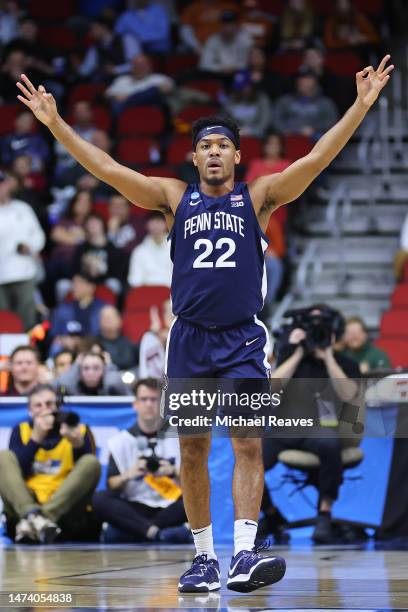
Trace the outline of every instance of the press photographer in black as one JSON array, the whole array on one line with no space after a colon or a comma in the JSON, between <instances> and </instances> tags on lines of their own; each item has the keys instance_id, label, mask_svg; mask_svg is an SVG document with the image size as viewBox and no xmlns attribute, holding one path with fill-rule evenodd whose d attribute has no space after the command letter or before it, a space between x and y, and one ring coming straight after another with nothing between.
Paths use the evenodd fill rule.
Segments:
<instances>
[{"instance_id":1,"label":"press photographer in black","mask_svg":"<svg viewBox=\"0 0 408 612\"><path fill-rule=\"evenodd\" d=\"M324 543L333 541L331 514L333 504L337 498L342 479L343 471L341 456L342 445L338 426L346 405L357 402L359 395L358 379L360 375L358 365L350 359L337 353L333 348L344 332L344 320L341 314L325 305L317 305L304 309L288 311L285 315L292 317L292 322L283 327L277 341L277 367L272 373L272 378L281 380L284 390L278 416L287 417L312 418L318 429L318 437L315 428L313 436L307 437L307 429L297 429L293 436L303 436L282 438L265 437L263 447L265 472L276 466L280 452L287 449L297 449L314 453L320 458L321 465L318 474L319 507L313 537L314 542ZM269 531L274 533L284 518L274 506L268 490L265 485L262 506L264 517L264 526L269 526Z\"/></svg>"},{"instance_id":2,"label":"press photographer in black","mask_svg":"<svg viewBox=\"0 0 408 612\"><path fill-rule=\"evenodd\" d=\"M0 492L7 520L7 535L17 543L50 543L57 538L68 540L88 540L92 534L93 521L88 506L100 476L100 465L95 455L95 446L93 436L88 426L79 422L79 416L60 407L56 392L50 385L39 384L30 391L28 398L29 419L17 424L12 430L8 450L0 451Z\"/></svg>"},{"instance_id":3,"label":"press photographer in black","mask_svg":"<svg viewBox=\"0 0 408 612\"><path fill-rule=\"evenodd\" d=\"M137 414L137 421L130 429L121 431L107 442L110 450L107 479L108 490L96 492L93 501L94 510L100 522L107 523L103 536L105 542L141 542L152 541L188 543L192 540L191 531L184 524L187 520L184 508L179 480L180 456L178 438L159 434L161 424L160 411L160 386L158 380L153 378L147 378L138 380L134 389L135 396L134 407Z\"/></svg>"}]
</instances>

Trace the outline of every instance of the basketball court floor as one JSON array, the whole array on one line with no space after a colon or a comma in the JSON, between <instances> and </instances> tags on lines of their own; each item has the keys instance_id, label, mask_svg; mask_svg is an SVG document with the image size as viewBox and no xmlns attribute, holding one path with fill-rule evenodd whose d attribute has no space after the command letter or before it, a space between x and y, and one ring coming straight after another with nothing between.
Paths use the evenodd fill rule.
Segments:
<instances>
[{"instance_id":1,"label":"basketball court floor","mask_svg":"<svg viewBox=\"0 0 408 612\"><path fill-rule=\"evenodd\" d=\"M193 552L191 547L144 547L133 545L65 545L42 547L16 546L3 546L0 550L1 567L0 610L68 609L97 610L207 609L232 612L242 610L265 610L303 612L335 610L368 612L373 611L408 610L408 551L402 546L400 550L378 550L374 543L358 547L311 547L307 544L287 547L276 547L276 551L287 559L287 573L283 580L275 585L245 595L228 591L224 585L219 594L201 595L177 594L178 576L189 567ZM225 582L231 551L230 547L217 548ZM44 603L40 602L41 593L45 599ZM51 604L50 594L55 598Z\"/></svg>"}]
</instances>

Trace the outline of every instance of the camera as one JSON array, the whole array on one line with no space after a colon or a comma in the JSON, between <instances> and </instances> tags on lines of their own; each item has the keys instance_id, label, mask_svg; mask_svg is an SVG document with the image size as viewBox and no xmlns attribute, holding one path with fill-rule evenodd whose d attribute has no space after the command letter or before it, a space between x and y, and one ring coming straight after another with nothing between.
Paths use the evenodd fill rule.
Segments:
<instances>
[{"instance_id":1,"label":"camera","mask_svg":"<svg viewBox=\"0 0 408 612\"><path fill-rule=\"evenodd\" d=\"M344 319L338 311L327 306L318 306L318 305L307 308L287 310L283 316L292 318L292 323L284 326L278 333L278 338L285 330L289 334L294 328L301 328L306 332L306 339L302 342L306 352L309 353L318 348L324 349L331 345L333 334L337 341L343 336L345 324Z\"/></svg>"},{"instance_id":2,"label":"camera","mask_svg":"<svg viewBox=\"0 0 408 612\"><path fill-rule=\"evenodd\" d=\"M157 455L155 449L156 449L157 441L156 439L150 439L148 442L148 447L152 453L146 456L141 456L140 458L146 460L146 469L149 473L153 474L157 473L160 467L160 462L162 458ZM170 460L173 464L175 462Z\"/></svg>"},{"instance_id":3,"label":"camera","mask_svg":"<svg viewBox=\"0 0 408 612\"><path fill-rule=\"evenodd\" d=\"M57 411L52 413L54 417L54 429L59 431L60 426L64 423L69 427L75 427L80 423L80 418L78 414L74 412L69 412Z\"/></svg>"}]
</instances>

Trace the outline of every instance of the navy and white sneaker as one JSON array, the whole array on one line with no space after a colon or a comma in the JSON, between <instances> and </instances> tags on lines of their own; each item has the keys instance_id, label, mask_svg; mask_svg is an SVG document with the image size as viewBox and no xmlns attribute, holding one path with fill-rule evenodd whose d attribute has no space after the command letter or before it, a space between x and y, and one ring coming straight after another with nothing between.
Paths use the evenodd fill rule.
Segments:
<instances>
[{"instance_id":1,"label":"navy and white sneaker","mask_svg":"<svg viewBox=\"0 0 408 612\"><path fill-rule=\"evenodd\" d=\"M254 547L251 551L247 550L241 551L232 558L228 574L227 587L228 589L240 592L250 592L257 589L277 582L283 578L286 570L286 564L284 559L280 557L259 555L259 551L268 547L262 544Z\"/></svg>"},{"instance_id":2,"label":"navy and white sneaker","mask_svg":"<svg viewBox=\"0 0 408 612\"><path fill-rule=\"evenodd\" d=\"M212 558L208 559L206 554L199 554L194 559L191 568L184 573L180 578L178 588L179 592L190 593L197 593L214 591L220 589L220 572L218 560Z\"/></svg>"}]
</instances>

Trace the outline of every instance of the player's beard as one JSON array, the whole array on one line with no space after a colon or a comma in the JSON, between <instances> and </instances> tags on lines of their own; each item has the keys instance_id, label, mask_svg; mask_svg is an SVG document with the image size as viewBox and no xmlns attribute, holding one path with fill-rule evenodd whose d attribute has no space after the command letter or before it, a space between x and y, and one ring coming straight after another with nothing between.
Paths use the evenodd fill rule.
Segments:
<instances>
[{"instance_id":1,"label":"player's beard","mask_svg":"<svg viewBox=\"0 0 408 612\"><path fill-rule=\"evenodd\" d=\"M230 176L225 176L225 175L221 177L212 177L204 176L202 180L208 185L211 186L220 186L227 182L229 180Z\"/></svg>"}]
</instances>

